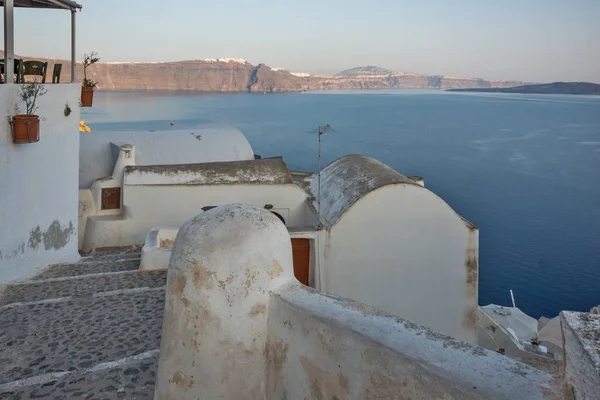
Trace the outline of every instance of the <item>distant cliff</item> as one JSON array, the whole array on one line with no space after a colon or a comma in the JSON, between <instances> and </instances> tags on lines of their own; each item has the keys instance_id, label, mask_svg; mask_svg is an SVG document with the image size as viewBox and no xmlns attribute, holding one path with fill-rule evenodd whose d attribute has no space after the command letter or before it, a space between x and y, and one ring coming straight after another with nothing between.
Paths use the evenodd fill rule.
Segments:
<instances>
[{"instance_id":1,"label":"distant cliff","mask_svg":"<svg viewBox=\"0 0 600 400\"><path fill-rule=\"evenodd\" d=\"M342 76L338 75L329 77L319 76L313 76L306 78L302 86L310 90L351 90L374 89L435 89L468 88L509 87L522 84L525 82L509 81L491 81L473 78L452 77L432 75L422 75L409 73L395 72L390 74L380 75L364 75Z\"/></svg>"},{"instance_id":2,"label":"distant cliff","mask_svg":"<svg viewBox=\"0 0 600 400\"><path fill-rule=\"evenodd\" d=\"M346 90L407 88L405 89L428 88L444 89L457 88L502 88L525 84L525 82L503 81L490 81L479 79L393 72L379 67L370 66L353 68L332 76L318 76L302 73L293 73L280 68L272 68L263 64L255 66L242 59L206 59L171 62L138 62L98 63L88 69L89 78L98 82L98 90L171 90L213 92L286 92L316 90ZM63 64L61 78L62 83L70 79L70 62L65 60L35 58L49 63L47 81L51 80L53 65L58 62ZM78 63L76 70L77 81L81 81L83 74L82 66Z\"/></svg>"},{"instance_id":3,"label":"distant cliff","mask_svg":"<svg viewBox=\"0 0 600 400\"><path fill-rule=\"evenodd\" d=\"M273 70L269 67L262 64L254 66L242 60L200 60L160 63L99 63L88 69L92 79L99 82L98 89L103 90L181 90L215 92L278 92L297 91L301 90L301 86L297 79L291 74Z\"/></svg>"},{"instance_id":4,"label":"distant cliff","mask_svg":"<svg viewBox=\"0 0 600 400\"><path fill-rule=\"evenodd\" d=\"M507 88L482 88L460 89L450 89L449 91L482 92L495 92L510 93L533 94L563 94L586 95L600 95L600 84L597 84L585 82L555 82L555 83L531 85L526 85Z\"/></svg>"}]
</instances>

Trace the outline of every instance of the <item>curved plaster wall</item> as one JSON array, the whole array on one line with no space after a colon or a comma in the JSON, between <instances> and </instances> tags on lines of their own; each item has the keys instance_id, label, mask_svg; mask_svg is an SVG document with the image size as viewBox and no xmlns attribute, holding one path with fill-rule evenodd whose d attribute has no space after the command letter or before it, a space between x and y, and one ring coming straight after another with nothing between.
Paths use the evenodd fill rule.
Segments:
<instances>
[{"instance_id":1,"label":"curved plaster wall","mask_svg":"<svg viewBox=\"0 0 600 400\"><path fill-rule=\"evenodd\" d=\"M412 184L392 184L375 190L360 199L338 220L324 240L324 256L321 269L321 291L347 297L372 305L392 314L429 326L438 331L476 344L476 310L478 303L478 229L453 211L442 199L423 187Z\"/></svg>"}]
</instances>

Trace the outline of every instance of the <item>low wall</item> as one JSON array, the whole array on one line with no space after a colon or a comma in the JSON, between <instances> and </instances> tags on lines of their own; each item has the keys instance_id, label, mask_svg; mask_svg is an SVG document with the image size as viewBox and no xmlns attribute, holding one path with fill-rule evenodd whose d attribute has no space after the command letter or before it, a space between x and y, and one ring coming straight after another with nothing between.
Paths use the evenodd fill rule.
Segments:
<instances>
[{"instance_id":1,"label":"low wall","mask_svg":"<svg viewBox=\"0 0 600 400\"><path fill-rule=\"evenodd\" d=\"M437 333L414 323L386 314L366 305L339 297L327 296L299 284L293 276L291 249L288 232L271 213L256 207L241 205L229 205L214 209L190 220L181 229L176 239L169 267L164 319L155 400L209 398L232 399L386 399L390 398L451 399L532 399L559 398L551 384L552 376L506 357Z\"/></svg>"},{"instance_id":2,"label":"low wall","mask_svg":"<svg viewBox=\"0 0 600 400\"><path fill-rule=\"evenodd\" d=\"M360 303L342 298L324 295L305 287L292 283L276 291L272 296L269 307L268 344L267 353L271 356L269 374L270 398L355 399L502 399L530 399L555 398L547 395L552 391L549 375L504 356L435 332L427 328L384 313Z\"/></svg>"},{"instance_id":3,"label":"low wall","mask_svg":"<svg viewBox=\"0 0 600 400\"><path fill-rule=\"evenodd\" d=\"M600 399L600 315L588 313L572 312L562 312L560 316L564 339L564 354L565 378L575 399Z\"/></svg>"}]
</instances>

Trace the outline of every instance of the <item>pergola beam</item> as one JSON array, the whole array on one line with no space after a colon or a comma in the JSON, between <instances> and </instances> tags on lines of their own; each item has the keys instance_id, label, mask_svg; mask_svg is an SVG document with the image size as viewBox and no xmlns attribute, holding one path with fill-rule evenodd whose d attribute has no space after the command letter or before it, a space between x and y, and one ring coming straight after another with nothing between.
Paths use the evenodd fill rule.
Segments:
<instances>
[{"instance_id":1,"label":"pergola beam","mask_svg":"<svg viewBox=\"0 0 600 400\"><path fill-rule=\"evenodd\" d=\"M13 84L14 66L14 7L42 8L71 10L71 83L75 82L76 62L76 10L83 8L79 4L71 0L0 0L0 5L4 10L4 62L5 84Z\"/></svg>"},{"instance_id":2,"label":"pergola beam","mask_svg":"<svg viewBox=\"0 0 600 400\"><path fill-rule=\"evenodd\" d=\"M71 0L12 0L13 7L40 8L66 9L70 10L81 9L81 5ZM0 5L3 6L6 1L4 0L0 0Z\"/></svg>"},{"instance_id":3,"label":"pergola beam","mask_svg":"<svg viewBox=\"0 0 600 400\"><path fill-rule=\"evenodd\" d=\"M76 11L71 9L71 83L74 83L76 79L76 22Z\"/></svg>"}]
</instances>

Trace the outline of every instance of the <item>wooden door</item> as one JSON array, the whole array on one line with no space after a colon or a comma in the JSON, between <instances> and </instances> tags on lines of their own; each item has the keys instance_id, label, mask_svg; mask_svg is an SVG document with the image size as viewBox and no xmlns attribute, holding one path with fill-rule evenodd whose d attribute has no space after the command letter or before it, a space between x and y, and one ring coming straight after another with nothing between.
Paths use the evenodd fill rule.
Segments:
<instances>
[{"instance_id":1,"label":"wooden door","mask_svg":"<svg viewBox=\"0 0 600 400\"><path fill-rule=\"evenodd\" d=\"M298 281L303 284L309 286L309 277L310 255L310 239L291 239L292 244L293 256L293 260L294 274Z\"/></svg>"}]
</instances>

